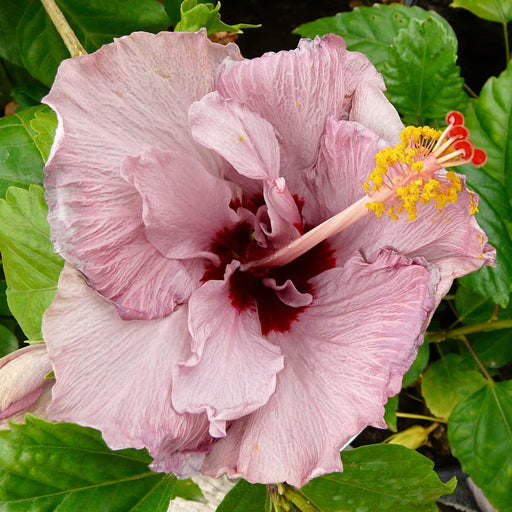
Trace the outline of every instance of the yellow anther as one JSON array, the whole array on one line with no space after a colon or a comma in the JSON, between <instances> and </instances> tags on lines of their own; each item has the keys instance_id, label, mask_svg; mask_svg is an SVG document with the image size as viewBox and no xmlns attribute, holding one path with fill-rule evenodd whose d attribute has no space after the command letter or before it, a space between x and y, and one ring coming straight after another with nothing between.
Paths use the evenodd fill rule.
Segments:
<instances>
[{"instance_id":1,"label":"yellow anther","mask_svg":"<svg viewBox=\"0 0 512 512\"><path fill-rule=\"evenodd\" d=\"M432 201L440 212L449 203L456 202L462 187L460 178L453 172L442 173L436 174L442 169L443 165L435 166L435 158L429 156L437 140L442 136L442 132L426 126L420 127L409 126L404 128L400 134L401 142L394 147L387 147L378 152L375 157L376 166L369 176L368 181L364 185L366 193L371 197L375 195L375 199L381 199L368 204L368 209L373 211L376 215L381 216L385 213L392 218L397 218L403 211L407 212L409 220L414 220L417 216L417 210L418 204L427 204ZM472 202L472 212L476 211L476 205ZM386 188L382 188L385 182Z\"/></svg>"},{"instance_id":2,"label":"yellow anther","mask_svg":"<svg viewBox=\"0 0 512 512\"><path fill-rule=\"evenodd\" d=\"M374 212L377 217L381 217L383 215L385 208L384 204L380 202L376 201L369 203L366 205L368 209Z\"/></svg>"},{"instance_id":3,"label":"yellow anther","mask_svg":"<svg viewBox=\"0 0 512 512\"><path fill-rule=\"evenodd\" d=\"M244 137L243 136L239 136L239 140L242 141L244 140Z\"/></svg>"},{"instance_id":4,"label":"yellow anther","mask_svg":"<svg viewBox=\"0 0 512 512\"><path fill-rule=\"evenodd\" d=\"M473 192L469 190L470 209L470 214L473 215L479 211L478 208L478 202L475 198L475 196Z\"/></svg>"},{"instance_id":5,"label":"yellow anther","mask_svg":"<svg viewBox=\"0 0 512 512\"><path fill-rule=\"evenodd\" d=\"M423 162L419 161L412 163L411 167L412 171L416 172L417 173L421 173L423 170L424 166Z\"/></svg>"}]
</instances>

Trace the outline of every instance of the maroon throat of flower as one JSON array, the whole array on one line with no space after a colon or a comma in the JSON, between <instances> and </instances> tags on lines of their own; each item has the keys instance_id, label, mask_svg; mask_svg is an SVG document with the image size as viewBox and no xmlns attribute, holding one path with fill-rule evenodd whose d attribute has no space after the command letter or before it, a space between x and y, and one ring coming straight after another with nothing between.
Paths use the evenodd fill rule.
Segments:
<instances>
[{"instance_id":1,"label":"maroon throat of flower","mask_svg":"<svg viewBox=\"0 0 512 512\"><path fill-rule=\"evenodd\" d=\"M317 275L336 266L334 254L327 240L372 212L379 217L387 213L394 221L406 214L411 222L416 218L418 207L433 202L440 213L448 203L455 203L462 188L460 177L445 169L470 162L477 166L483 165L487 159L485 153L470 142L463 116L457 112L450 112L447 117L448 127L442 132L426 127L405 127L401 134L401 144L381 150L376 156L376 166L363 187L365 192L360 199L342 211L307 232L287 245L269 254L261 251L253 237L252 228L249 223L242 223L233 230L218 232L212 250L221 259L221 266L207 268L202 280L222 279L227 265L234 260L240 261L239 267L229 277L229 293L232 304L238 311L257 310L263 336L272 331L285 332L289 330L293 321L307 308L314 298L314 292L310 280ZM471 215L478 210L470 192L472 202Z\"/></svg>"}]
</instances>

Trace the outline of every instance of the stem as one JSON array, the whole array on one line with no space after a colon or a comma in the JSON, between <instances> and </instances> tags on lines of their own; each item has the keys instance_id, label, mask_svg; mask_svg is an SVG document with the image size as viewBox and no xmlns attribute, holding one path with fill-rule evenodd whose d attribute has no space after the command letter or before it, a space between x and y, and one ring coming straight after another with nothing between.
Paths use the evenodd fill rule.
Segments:
<instances>
[{"instance_id":1,"label":"stem","mask_svg":"<svg viewBox=\"0 0 512 512\"><path fill-rule=\"evenodd\" d=\"M510 57L510 52L508 34L507 26L507 22L503 21L502 23L504 35L505 44L506 58L506 65L507 67Z\"/></svg>"},{"instance_id":2,"label":"stem","mask_svg":"<svg viewBox=\"0 0 512 512\"><path fill-rule=\"evenodd\" d=\"M481 332L485 332L510 328L512 328L512 319L505 319L489 322L484 322L465 326L450 330L429 332L426 333L426 338L429 343L437 343L445 341L449 339L461 338L466 335Z\"/></svg>"},{"instance_id":3,"label":"stem","mask_svg":"<svg viewBox=\"0 0 512 512\"><path fill-rule=\"evenodd\" d=\"M303 512L318 512L318 509L303 495L292 487L284 483L284 488L283 493L284 497L295 505Z\"/></svg>"},{"instance_id":4,"label":"stem","mask_svg":"<svg viewBox=\"0 0 512 512\"><path fill-rule=\"evenodd\" d=\"M461 340L465 345L468 350L476 361L485 377L491 385L494 385L494 381L493 379L481 361L471 345L465 336L461 336L460 338Z\"/></svg>"},{"instance_id":5,"label":"stem","mask_svg":"<svg viewBox=\"0 0 512 512\"><path fill-rule=\"evenodd\" d=\"M396 412L396 416L399 417L407 418L424 420L437 422L440 423L448 423L447 420L442 419L433 417L415 414L410 413L406 413Z\"/></svg>"},{"instance_id":6,"label":"stem","mask_svg":"<svg viewBox=\"0 0 512 512\"><path fill-rule=\"evenodd\" d=\"M465 83L464 83L463 87L467 94L473 98L476 99L478 99L478 95Z\"/></svg>"},{"instance_id":7,"label":"stem","mask_svg":"<svg viewBox=\"0 0 512 512\"><path fill-rule=\"evenodd\" d=\"M69 52L71 57L75 57L87 54L86 50L83 47L54 0L40 0Z\"/></svg>"}]
</instances>

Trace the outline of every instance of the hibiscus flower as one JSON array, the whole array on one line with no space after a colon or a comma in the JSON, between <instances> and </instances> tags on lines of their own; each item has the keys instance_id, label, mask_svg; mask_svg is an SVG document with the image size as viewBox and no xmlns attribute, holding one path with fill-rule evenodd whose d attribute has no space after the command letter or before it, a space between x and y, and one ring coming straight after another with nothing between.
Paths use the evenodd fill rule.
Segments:
<instances>
[{"instance_id":1,"label":"hibiscus flower","mask_svg":"<svg viewBox=\"0 0 512 512\"><path fill-rule=\"evenodd\" d=\"M146 447L154 459L153 470L175 472L180 478L194 474L240 476L252 482L302 484L323 473L343 470L339 450L367 425L382 427L385 400L400 390L402 377L413 362L431 314L455 278L492 262L495 254L472 215L477 199L465 189L464 179L443 168L483 156L471 146L456 114L446 134L405 132L398 115L384 95L382 78L364 55L347 51L344 41L335 35L300 42L298 48L245 61L234 44L223 46L210 42L204 33L131 34L91 54L63 62L46 103L56 110L59 122L45 177L53 243L68 262L61 276L57 294L43 321L43 332L56 378L48 418L96 427L113 449ZM419 200L413 202L414 187L421 189Z\"/></svg>"}]
</instances>

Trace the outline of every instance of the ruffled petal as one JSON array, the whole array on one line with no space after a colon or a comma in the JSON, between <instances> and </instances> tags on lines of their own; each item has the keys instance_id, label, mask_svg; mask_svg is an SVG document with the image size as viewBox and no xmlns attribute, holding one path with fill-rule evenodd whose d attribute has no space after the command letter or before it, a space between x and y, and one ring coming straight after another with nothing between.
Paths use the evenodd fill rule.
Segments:
<instances>
[{"instance_id":1,"label":"ruffled petal","mask_svg":"<svg viewBox=\"0 0 512 512\"><path fill-rule=\"evenodd\" d=\"M193 136L202 144L220 154L243 176L263 182L263 191L272 227L270 235L276 245L287 243L298 237L301 226L301 218L296 204L284 180L280 175L279 147L274 129L270 123L243 105L234 100L221 97L217 92L213 92L190 107L190 120Z\"/></svg>"},{"instance_id":2,"label":"ruffled petal","mask_svg":"<svg viewBox=\"0 0 512 512\"><path fill-rule=\"evenodd\" d=\"M232 265L228 269L225 281L209 281L193 294L189 303L189 328L193 338L192 349L195 353L186 364L180 365L173 387L173 404L177 411L195 413L206 412L211 423L210 432L213 437L220 437L226 435L226 422L249 414L265 404L275 390L276 376L284 367L283 357L279 348L271 344L262 336L258 315L254 307L239 311L233 305L230 296L230 277L237 265Z\"/></svg>"},{"instance_id":3,"label":"ruffled petal","mask_svg":"<svg viewBox=\"0 0 512 512\"><path fill-rule=\"evenodd\" d=\"M271 124L248 108L234 100L221 97L218 92L212 92L190 107L189 114L190 124L193 137L204 146L215 151L223 157L241 174L252 179L271 180L279 177L279 148L274 130Z\"/></svg>"},{"instance_id":4,"label":"ruffled petal","mask_svg":"<svg viewBox=\"0 0 512 512\"><path fill-rule=\"evenodd\" d=\"M293 282L289 279L285 281L282 285L278 285L274 278L263 278L262 281L264 285L274 290L281 302L294 308L301 308L310 305L314 297L309 293L303 293L298 291Z\"/></svg>"},{"instance_id":5,"label":"ruffled petal","mask_svg":"<svg viewBox=\"0 0 512 512\"><path fill-rule=\"evenodd\" d=\"M26 409L38 400L47 382L44 377L52 370L45 343L38 343L13 352L0 359L0 419L10 418L15 414Z\"/></svg>"},{"instance_id":6,"label":"ruffled petal","mask_svg":"<svg viewBox=\"0 0 512 512\"><path fill-rule=\"evenodd\" d=\"M465 185L465 177L461 176L462 188L456 203L448 203L440 214L432 203L418 207L418 218L412 222L404 215L393 221L387 214L380 218L370 213L329 241L336 254L338 264L343 265L354 252L360 250L366 257L370 257L384 247L388 246L409 257L421 256L437 267L441 274L441 279L436 292L437 303L447 293L454 279L478 269L485 264L494 264L495 250L487 244L487 237L470 211L479 197L469 193ZM317 165L307 171L305 179L315 196L316 201L311 209L306 203L304 214L307 218L313 217L316 222L329 218L364 196L363 184L375 167L374 154L383 147L384 142L369 130L355 123L331 120L328 124ZM343 188L339 187L338 183L343 183Z\"/></svg>"},{"instance_id":7,"label":"ruffled petal","mask_svg":"<svg viewBox=\"0 0 512 512\"><path fill-rule=\"evenodd\" d=\"M375 153L390 145L371 130L358 123L346 121L339 121L332 117L327 121L325 135L321 142L319 158L317 164L303 171L304 180L311 192L314 199L305 204L303 210L303 215L307 223L314 226L319 224L348 207L366 194L362 184L368 179L370 173L375 167ZM361 179L364 174L366 178Z\"/></svg>"},{"instance_id":8,"label":"ruffled petal","mask_svg":"<svg viewBox=\"0 0 512 512\"><path fill-rule=\"evenodd\" d=\"M217 88L222 96L236 99L271 123L278 133L281 149L281 174L286 180L292 192L304 198L306 191L297 171L314 164L317 158L320 140L328 117L347 118L350 109L351 97L360 81L365 80L384 90L384 83L380 75L365 56L357 52L348 52L342 38L331 34L314 40L300 40L297 50L266 54L259 58L245 61L225 67L219 76Z\"/></svg>"},{"instance_id":9,"label":"ruffled petal","mask_svg":"<svg viewBox=\"0 0 512 512\"><path fill-rule=\"evenodd\" d=\"M400 134L404 126L397 111L384 94L381 88L370 82L364 81L356 87L352 102L352 106L350 111L349 120L359 123L370 129L391 144L398 144L400 141Z\"/></svg>"},{"instance_id":10,"label":"ruffled petal","mask_svg":"<svg viewBox=\"0 0 512 512\"><path fill-rule=\"evenodd\" d=\"M189 457L203 459L209 447L208 422L205 414L179 414L174 411L171 400L172 374L178 363L189 358L190 337L187 327L187 307L183 306L164 319L124 321L120 319L114 307L91 289L75 269L66 264L60 278L57 295L43 318L43 333L56 377L56 383L53 389L53 399L48 411L48 419L55 421L70 421L99 429L108 445L113 449L146 447L156 460L154 468L183 474Z\"/></svg>"},{"instance_id":11,"label":"ruffled petal","mask_svg":"<svg viewBox=\"0 0 512 512\"><path fill-rule=\"evenodd\" d=\"M366 262L359 254L350 259L344 269L337 268L326 271L311 281L314 291L314 300L287 334L274 334L271 338L283 351L286 362L285 369L278 374L276 391L267 404L249 416L233 422L226 437L215 441L203 467L207 475L218 476L226 472L230 477L240 476L252 482L269 483L285 481L299 487L315 476L342 469L339 450L368 424L383 427L384 402L400 389L402 377L414 360L428 319L434 307L433 295L437 277L435 270L426 268L422 259L410 260L389 250L383 250L374 261Z\"/></svg>"},{"instance_id":12,"label":"ruffled petal","mask_svg":"<svg viewBox=\"0 0 512 512\"><path fill-rule=\"evenodd\" d=\"M232 229L240 219L229 206L233 194L225 181L212 175L194 158L181 152L165 151L153 148L140 156L126 159L121 170L122 176L134 185L142 198L142 216L145 226L145 236L166 257L178 259L204 257L211 259L218 265L218 257L211 252L215 234L224 229Z\"/></svg>"},{"instance_id":13,"label":"ruffled petal","mask_svg":"<svg viewBox=\"0 0 512 512\"><path fill-rule=\"evenodd\" d=\"M59 68L55 83L45 100L57 113L59 123L46 170L45 185L53 243L57 251L83 272L93 287L117 306L123 318L153 318L167 315L195 289L195 275L188 275L193 271L180 263L167 261L145 238L141 216L142 206L137 191L120 177L120 169L125 157L140 155L146 148L178 149L197 158L211 171L220 173L224 164L218 156L197 144L191 136L188 124L188 107L195 101L213 89L217 66L228 56L234 59L241 59L236 45L223 46L211 43L203 33L162 33L157 35L138 33L117 40L92 54L64 61Z\"/></svg>"}]
</instances>

